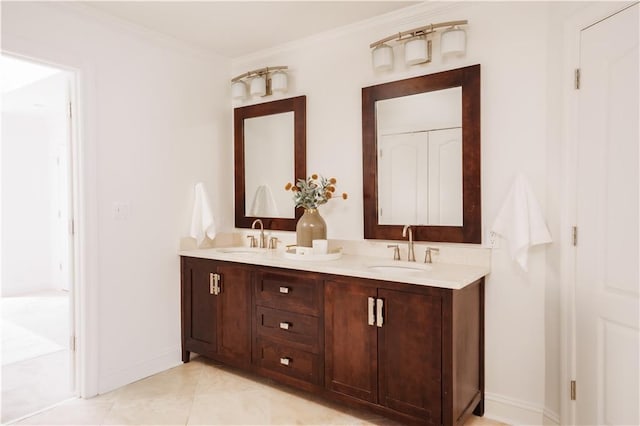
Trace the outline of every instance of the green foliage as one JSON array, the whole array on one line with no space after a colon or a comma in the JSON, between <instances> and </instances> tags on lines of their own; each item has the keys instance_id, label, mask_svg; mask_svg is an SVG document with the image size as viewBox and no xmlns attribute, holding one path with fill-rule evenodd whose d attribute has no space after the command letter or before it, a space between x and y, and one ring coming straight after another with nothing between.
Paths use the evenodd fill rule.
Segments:
<instances>
[{"instance_id":1,"label":"green foliage","mask_svg":"<svg viewBox=\"0 0 640 426\"><path fill-rule=\"evenodd\" d=\"M305 179L299 179L295 185L288 184L286 189L294 192L293 199L296 207L302 207L306 209L315 209L319 206L326 203L332 198L335 191L336 178L329 179L315 174ZM343 194L343 199L346 199L346 194Z\"/></svg>"}]
</instances>

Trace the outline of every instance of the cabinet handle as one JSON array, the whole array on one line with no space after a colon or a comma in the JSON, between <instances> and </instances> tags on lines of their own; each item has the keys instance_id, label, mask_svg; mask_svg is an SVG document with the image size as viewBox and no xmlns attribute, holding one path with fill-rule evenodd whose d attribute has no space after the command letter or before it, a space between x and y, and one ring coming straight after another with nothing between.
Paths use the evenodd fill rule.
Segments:
<instances>
[{"instance_id":1,"label":"cabinet handle","mask_svg":"<svg viewBox=\"0 0 640 426\"><path fill-rule=\"evenodd\" d=\"M291 358L287 357L281 357L280 360L280 364L285 366L289 366L291 361Z\"/></svg>"},{"instance_id":2,"label":"cabinet handle","mask_svg":"<svg viewBox=\"0 0 640 426\"><path fill-rule=\"evenodd\" d=\"M283 286L279 287L279 292L283 294L288 294L290 290L289 287L286 287Z\"/></svg>"},{"instance_id":3,"label":"cabinet handle","mask_svg":"<svg viewBox=\"0 0 640 426\"><path fill-rule=\"evenodd\" d=\"M376 326L378 327L382 327L384 322L383 315L383 307L384 303L383 300L378 298L377 300L376 298Z\"/></svg>"},{"instance_id":4,"label":"cabinet handle","mask_svg":"<svg viewBox=\"0 0 640 426\"><path fill-rule=\"evenodd\" d=\"M220 275L216 273L210 273L210 294L215 295L219 295L221 291L220 282Z\"/></svg>"},{"instance_id":5,"label":"cabinet handle","mask_svg":"<svg viewBox=\"0 0 640 426\"><path fill-rule=\"evenodd\" d=\"M288 322L280 322L279 327L281 328L279 329L288 330L290 328L292 324Z\"/></svg>"},{"instance_id":6,"label":"cabinet handle","mask_svg":"<svg viewBox=\"0 0 640 426\"><path fill-rule=\"evenodd\" d=\"M375 303L375 299L372 297L368 297L368 325L374 325L375 323L375 315L374 311Z\"/></svg>"}]
</instances>

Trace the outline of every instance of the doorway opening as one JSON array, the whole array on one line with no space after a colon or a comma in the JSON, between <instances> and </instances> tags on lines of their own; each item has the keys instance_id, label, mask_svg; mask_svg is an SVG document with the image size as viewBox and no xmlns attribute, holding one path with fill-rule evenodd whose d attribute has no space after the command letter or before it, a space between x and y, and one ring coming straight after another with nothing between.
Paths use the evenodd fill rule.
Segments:
<instances>
[{"instance_id":1,"label":"doorway opening","mask_svg":"<svg viewBox=\"0 0 640 426\"><path fill-rule=\"evenodd\" d=\"M73 129L71 113L72 98L76 75L70 71L14 57L1 53L2 83L1 210L0 292L2 344L2 424L15 420L76 396L75 320L73 250L72 147Z\"/></svg>"}]
</instances>

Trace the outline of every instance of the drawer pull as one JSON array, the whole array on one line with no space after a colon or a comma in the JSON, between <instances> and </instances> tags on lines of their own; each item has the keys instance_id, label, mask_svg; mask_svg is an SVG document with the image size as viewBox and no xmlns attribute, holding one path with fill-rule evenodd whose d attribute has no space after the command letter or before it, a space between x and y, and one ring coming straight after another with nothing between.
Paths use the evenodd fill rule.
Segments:
<instances>
[{"instance_id":1,"label":"drawer pull","mask_svg":"<svg viewBox=\"0 0 640 426\"><path fill-rule=\"evenodd\" d=\"M289 287L286 287L283 286L279 287L279 292L283 294L288 294L290 290Z\"/></svg>"},{"instance_id":2,"label":"drawer pull","mask_svg":"<svg viewBox=\"0 0 640 426\"><path fill-rule=\"evenodd\" d=\"M378 298L377 300L376 298L376 326L378 327L382 327L384 323L383 314L383 306L384 304L383 300Z\"/></svg>"},{"instance_id":3,"label":"drawer pull","mask_svg":"<svg viewBox=\"0 0 640 426\"><path fill-rule=\"evenodd\" d=\"M279 327L281 328L279 329L288 330L292 325L292 324L288 322L280 322Z\"/></svg>"},{"instance_id":4,"label":"drawer pull","mask_svg":"<svg viewBox=\"0 0 640 426\"><path fill-rule=\"evenodd\" d=\"M291 358L287 357L281 357L280 360L280 364L285 366L289 366L291 361L292 361Z\"/></svg>"},{"instance_id":5,"label":"drawer pull","mask_svg":"<svg viewBox=\"0 0 640 426\"><path fill-rule=\"evenodd\" d=\"M368 297L368 325L372 325L371 326L375 324L375 315L374 311L375 307L375 299L372 297Z\"/></svg>"},{"instance_id":6,"label":"drawer pull","mask_svg":"<svg viewBox=\"0 0 640 426\"><path fill-rule=\"evenodd\" d=\"M209 283L210 287L210 294L215 295L219 295L221 291L220 282L220 275L216 273L210 273L210 279Z\"/></svg>"}]
</instances>

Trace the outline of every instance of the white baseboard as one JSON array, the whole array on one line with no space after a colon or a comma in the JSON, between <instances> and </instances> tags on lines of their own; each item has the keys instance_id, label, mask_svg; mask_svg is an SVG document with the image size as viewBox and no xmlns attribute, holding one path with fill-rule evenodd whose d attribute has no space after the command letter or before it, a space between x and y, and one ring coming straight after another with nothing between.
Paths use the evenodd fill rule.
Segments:
<instances>
[{"instance_id":1,"label":"white baseboard","mask_svg":"<svg viewBox=\"0 0 640 426\"><path fill-rule=\"evenodd\" d=\"M172 347L160 352L157 356L141 361L122 369L110 371L99 376L98 394L103 394L115 389L177 366L181 364L181 351L179 347Z\"/></svg>"},{"instance_id":2,"label":"white baseboard","mask_svg":"<svg viewBox=\"0 0 640 426\"><path fill-rule=\"evenodd\" d=\"M559 415L539 405L493 393L485 392L485 416L492 419L511 425L559 425Z\"/></svg>"}]
</instances>

